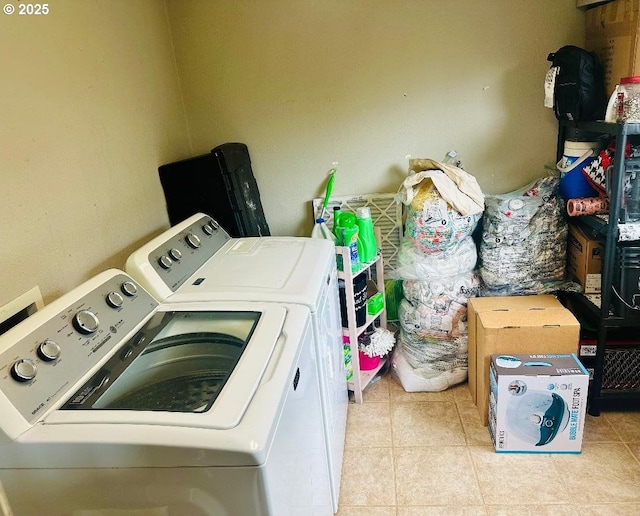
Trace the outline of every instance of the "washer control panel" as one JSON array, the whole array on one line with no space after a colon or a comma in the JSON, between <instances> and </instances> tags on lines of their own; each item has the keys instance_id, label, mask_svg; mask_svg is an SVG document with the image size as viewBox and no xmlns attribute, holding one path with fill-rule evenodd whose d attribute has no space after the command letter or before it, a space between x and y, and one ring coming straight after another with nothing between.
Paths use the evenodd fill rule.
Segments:
<instances>
[{"instance_id":1,"label":"washer control panel","mask_svg":"<svg viewBox=\"0 0 640 516\"><path fill-rule=\"evenodd\" d=\"M203 216L167 239L148 254L148 260L156 273L170 290L174 292L203 265L210 258L232 238L212 217Z\"/></svg>"},{"instance_id":2,"label":"washer control panel","mask_svg":"<svg viewBox=\"0 0 640 516\"><path fill-rule=\"evenodd\" d=\"M65 396L81 378L128 338L133 330L150 316L158 305L157 301L126 274L116 271L109 271L90 281L37 312L0 338L0 389L26 420L33 423L50 407Z\"/></svg>"}]
</instances>

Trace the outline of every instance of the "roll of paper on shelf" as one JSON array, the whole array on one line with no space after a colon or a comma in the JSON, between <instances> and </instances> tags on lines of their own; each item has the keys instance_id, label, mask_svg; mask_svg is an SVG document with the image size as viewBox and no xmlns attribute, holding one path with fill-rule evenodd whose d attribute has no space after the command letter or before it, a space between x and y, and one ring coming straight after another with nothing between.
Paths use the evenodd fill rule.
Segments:
<instances>
[{"instance_id":1,"label":"roll of paper on shelf","mask_svg":"<svg viewBox=\"0 0 640 516\"><path fill-rule=\"evenodd\" d=\"M609 201L607 198L597 197L591 197L587 198L568 199L567 203L567 212L569 216L591 215L598 214L607 213L609 209Z\"/></svg>"}]
</instances>

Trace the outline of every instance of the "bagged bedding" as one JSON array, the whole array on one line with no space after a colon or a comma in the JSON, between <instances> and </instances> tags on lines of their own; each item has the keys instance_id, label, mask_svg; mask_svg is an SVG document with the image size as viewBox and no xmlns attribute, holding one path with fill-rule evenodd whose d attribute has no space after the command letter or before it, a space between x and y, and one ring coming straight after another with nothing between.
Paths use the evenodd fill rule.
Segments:
<instances>
[{"instance_id":1,"label":"bagged bedding","mask_svg":"<svg viewBox=\"0 0 640 516\"><path fill-rule=\"evenodd\" d=\"M479 253L480 273L485 286L484 295L504 296L538 294L560 289L564 285L568 225L564 217L564 204L559 195L559 178L545 177L535 181L520 190L501 195L487 196L485 200L485 209Z\"/></svg>"}]
</instances>

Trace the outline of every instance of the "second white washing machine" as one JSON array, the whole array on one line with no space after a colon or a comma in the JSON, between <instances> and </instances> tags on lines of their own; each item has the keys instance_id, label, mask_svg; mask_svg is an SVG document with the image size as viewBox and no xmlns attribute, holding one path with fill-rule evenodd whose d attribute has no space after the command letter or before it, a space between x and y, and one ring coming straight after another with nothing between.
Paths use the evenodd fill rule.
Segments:
<instances>
[{"instance_id":1,"label":"second white washing machine","mask_svg":"<svg viewBox=\"0 0 640 516\"><path fill-rule=\"evenodd\" d=\"M329 467L334 512L337 512L346 427L348 396L344 360L334 244L325 240L294 237L258 237L232 238L208 215L199 213L172 227L137 250L127 260L126 271L159 300L168 303L204 302L217 300L232 301L252 301L299 304L310 308L320 384L324 431Z\"/></svg>"}]
</instances>

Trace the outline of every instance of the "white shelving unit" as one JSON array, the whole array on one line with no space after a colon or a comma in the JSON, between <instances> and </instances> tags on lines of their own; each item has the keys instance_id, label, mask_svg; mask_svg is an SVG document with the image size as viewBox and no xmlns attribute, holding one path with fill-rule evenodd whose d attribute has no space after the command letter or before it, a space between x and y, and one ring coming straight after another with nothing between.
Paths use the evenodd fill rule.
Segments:
<instances>
[{"instance_id":1,"label":"white shelving unit","mask_svg":"<svg viewBox=\"0 0 640 516\"><path fill-rule=\"evenodd\" d=\"M384 293L384 270L383 259L380 252L374 261L364 264L362 268L355 273L351 272L351 264L350 251L348 247L336 246L336 255L342 255L343 271L338 271L338 278L344 280L348 327L343 328L343 335L349 337L351 349L353 372L353 377L348 383L349 390L353 391L355 402L360 404L363 400L362 393L385 363L388 357L383 357L377 367L371 370L361 371L358 350L358 337L373 323L378 327L387 329L386 303L378 313L371 315L367 313L365 323L357 327L356 320L353 279L364 272L369 280L374 282L378 291Z\"/></svg>"}]
</instances>

